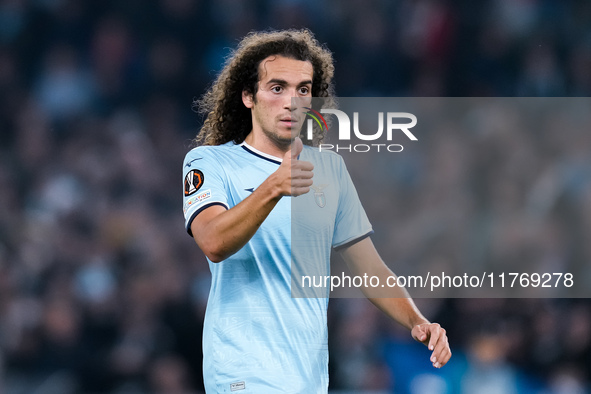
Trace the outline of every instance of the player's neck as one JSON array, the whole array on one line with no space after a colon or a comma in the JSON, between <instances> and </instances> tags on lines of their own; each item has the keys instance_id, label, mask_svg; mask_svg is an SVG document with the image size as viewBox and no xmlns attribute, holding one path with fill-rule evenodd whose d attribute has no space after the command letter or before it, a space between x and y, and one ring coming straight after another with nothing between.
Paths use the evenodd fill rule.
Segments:
<instances>
[{"instance_id":1,"label":"player's neck","mask_svg":"<svg viewBox=\"0 0 591 394\"><path fill-rule=\"evenodd\" d=\"M290 150L290 145L280 146L275 142L263 135L259 135L254 132L249 133L244 141L245 143L259 151L277 158L280 162L284 156L286 152Z\"/></svg>"}]
</instances>

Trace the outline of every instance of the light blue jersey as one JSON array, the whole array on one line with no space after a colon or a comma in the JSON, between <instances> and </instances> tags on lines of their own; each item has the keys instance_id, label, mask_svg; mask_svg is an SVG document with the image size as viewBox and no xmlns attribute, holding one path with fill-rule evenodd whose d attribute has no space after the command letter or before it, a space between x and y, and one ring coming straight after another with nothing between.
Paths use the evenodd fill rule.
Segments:
<instances>
[{"instance_id":1,"label":"light blue jersey","mask_svg":"<svg viewBox=\"0 0 591 394\"><path fill-rule=\"evenodd\" d=\"M300 274L329 274L331 248L354 243L373 232L341 157L331 152L318 152L316 148L304 147L299 159L314 163L314 186L309 193L295 198L285 197L281 199L249 242L239 251L220 263L209 262L212 278L204 325L203 341L205 386L208 393L326 393L328 388L328 369L327 318L328 294L325 290L315 298L292 298L292 210L297 224L297 237L294 241L293 268ZM190 235L191 221L203 210L213 205L220 205L229 210L246 198L280 166L280 160L244 144L238 145L231 142L223 145L198 147L187 153L183 166L185 226ZM311 266L315 273L308 273Z\"/></svg>"}]
</instances>

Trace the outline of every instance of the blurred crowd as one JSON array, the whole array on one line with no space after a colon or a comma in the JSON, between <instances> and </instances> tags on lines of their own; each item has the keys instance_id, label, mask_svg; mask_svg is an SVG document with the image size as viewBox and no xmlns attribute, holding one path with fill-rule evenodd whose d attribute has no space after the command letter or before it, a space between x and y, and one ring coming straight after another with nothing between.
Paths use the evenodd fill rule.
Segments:
<instances>
[{"instance_id":1,"label":"blurred crowd","mask_svg":"<svg viewBox=\"0 0 591 394\"><path fill-rule=\"evenodd\" d=\"M388 0L156 0L152 1L0 0L0 392L58 394L91 393L201 393L201 327L210 280L205 258L183 228L181 164L202 120L192 110L193 100L203 94L237 40L252 29L307 27L335 53L337 94L344 96L591 96L591 3L585 0L490 0L484 1ZM395 241L382 253L391 262L446 258L517 261L532 255L551 268L563 261L589 262L591 254L585 234L591 234L591 141L583 129L564 133L569 143L553 135L509 134L492 128L471 146L451 132L434 137L423 156L403 156L400 171L384 170L386 195L394 195L400 208L387 213L370 205L367 210L376 230L376 242L385 237ZM364 299L333 299L329 310L331 389L346 392L447 393L585 393L591 389L591 305L587 299L417 299L426 316L446 326L455 356L443 370L432 370L426 351ZM543 224L540 237L528 236L534 219ZM517 153L507 159L498 153L508 143ZM535 215L521 212L533 206Z\"/></svg>"},{"instance_id":2,"label":"blurred crowd","mask_svg":"<svg viewBox=\"0 0 591 394\"><path fill-rule=\"evenodd\" d=\"M589 297L591 249L585 237L591 233L591 135L589 131L591 98L479 98L445 99L420 98L396 101L416 103L410 107L424 127L416 126L417 142L403 138L404 150L400 153L342 153L375 232L372 238L383 259L395 273L405 276L445 273L449 276L491 273L572 273L576 283L571 287L542 288L524 281L513 286L508 279L502 289L497 275L493 293L462 287L437 293L412 287L409 292L425 298L417 300L423 311L446 328L452 345L459 345L450 363L434 375L424 361L423 349L412 347L398 355L408 333L403 331L391 338L391 328L378 311L350 308L349 300L336 299L342 313L355 315L345 329L338 325L336 336L349 335L338 349L345 354L337 365L352 368L341 376L356 380L365 368L374 369L372 365L360 366L358 354L348 352L346 344L371 343L376 337L385 340L368 348L380 352L387 351L384 357L397 387L421 387L412 393L580 393L589 391L591 351L591 304L588 299L540 299L535 296ZM449 294L456 299L434 299L433 294ZM376 336L373 328L380 326L380 321L385 324L382 334ZM481 299L486 294L491 294L498 299ZM359 117L366 116L369 111L361 111Z\"/></svg>"}]
</instances>

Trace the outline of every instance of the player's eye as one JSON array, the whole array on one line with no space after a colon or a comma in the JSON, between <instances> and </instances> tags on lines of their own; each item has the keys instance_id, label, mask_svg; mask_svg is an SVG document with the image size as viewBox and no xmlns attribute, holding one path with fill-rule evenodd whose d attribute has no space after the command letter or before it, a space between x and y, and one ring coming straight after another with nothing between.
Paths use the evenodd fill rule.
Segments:
<instances>
[{"instance_id":1,"label":"player's eye","mask_svg":"<svg viewBox=\"0 0 591 394\"><path fill-rule=\"evenodd\" d=\"M299 94L303 95L307 95L309 93L310 89L308 87L304 86L301 86L299 90Z\"/></svg>"},{"instance_id":2,"label":"player's eye","mask_svg":"<svg viewBox=\"0 0 591 394\"><path fill-rule=\"evenodd\" d=\"M277 85L278 86L273 86L270 90L275 93L280 93L282 91L282 87Z\"/></svg>"}]
</instances>

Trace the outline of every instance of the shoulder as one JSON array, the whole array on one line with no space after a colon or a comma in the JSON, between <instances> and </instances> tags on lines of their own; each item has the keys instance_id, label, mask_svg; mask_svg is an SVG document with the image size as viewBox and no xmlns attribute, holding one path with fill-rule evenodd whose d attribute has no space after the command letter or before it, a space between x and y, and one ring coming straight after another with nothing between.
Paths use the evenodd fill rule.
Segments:
<instances>
[{"instance_id":1,"label":"shoulder","mask_svg":"<svg viewBox=\"0 0 591 394\"><path fill-rule=\"evenodd\" d=\"M303 150L308 154L312 156L310 157L321 158L327 160L342 160L342 156L332 150L326 149L321 149L320 147L314 146L304 145Z\"/></svg>"},{"instance_id":2,"label":"shoulder","mask_svg":"<svg viewBox=\"0 0 591 394\"><path fill-rule=\"evenodd\" d=\"M207 162L213 160L217 161L221 157L231 154L234 149L239 146L232 142L228 142L228 143L220 145L212 146L199 146L192 149L185 155L184 166L186 166L192 162L199 160L204 160Z\"/></svg>"},{"instance_id":3,"label":"shoulder","mask_svg":"<svg viewBox=\"0 0 591 394\"><path fill-rule=\"evenodd\" d=\"M339 166L344 166L344 161L341 155L331 150L326 149L322 150L318 147L304 146L305 157L302 159L308 160L314 163L317 163L325 165Z\"/></svg>"},{"instance_id":4,"label":"shoulder","mask_svg":"<svg viewBox=\"0 0 591 394\"><path fill-rule=\"evenodd\" d=\"M230 142L220 145L205 145L196 147L190 150L187 154L187 156L192 155L214 155L221 152L228 152L240 146L232 142Z\"/></svg>"}]
</instances>

